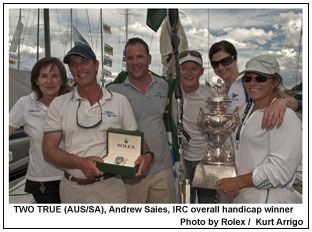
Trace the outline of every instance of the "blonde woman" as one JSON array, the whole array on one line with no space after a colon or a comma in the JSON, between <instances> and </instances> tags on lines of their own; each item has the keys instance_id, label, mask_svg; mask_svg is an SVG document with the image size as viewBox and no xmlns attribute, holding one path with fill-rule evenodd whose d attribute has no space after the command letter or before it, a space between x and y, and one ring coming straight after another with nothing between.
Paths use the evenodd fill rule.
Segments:
<instances>
[{"instance_id":1,"label":"blonde woman","mask_svg":"<svg viewBox=\"0 0 312 232\"><path fill-rule=\"evenodd\" d=\"M235 196L234 203L300 203L301 199L292 187L295 177L295 173L301 160L302 150L302 138L301 123L294 111L287 108L284 115L283 124L278 128L274 128L271 130L261 129L261 123L265 110L275 101L274 92L282 81L282 78L279 73L279 64L272 56L266 55L262 55L253 58L247 62L242 79L244 83L250 100L241 109L241 123L232 136L235 146L235 160L237 168L238 176L233 178L225 178L217 181L218 191ZM268 116L273 117L270 113Z\"/></svg>"}]
</instances>

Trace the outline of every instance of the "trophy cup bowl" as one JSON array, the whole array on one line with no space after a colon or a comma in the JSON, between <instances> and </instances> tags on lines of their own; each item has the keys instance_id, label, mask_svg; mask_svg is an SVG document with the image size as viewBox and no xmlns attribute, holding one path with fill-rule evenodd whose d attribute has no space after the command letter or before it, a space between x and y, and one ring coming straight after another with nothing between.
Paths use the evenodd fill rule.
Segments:
<instances>
[{"instance_id":1,"label":"trophy cup bowl","mask_svg":"<svg viewBox=\"0 0 312 232\"><path fill-rule=\"evenodd\" d=\"M194 178L192 184L194 187L216 189L215 185L216 181L223 178L236 176L236 172L234 152L230 137L231 132L234 132L239 123L238 108L237 106L232 113L227 113L227 104L230 103L229 99L226 93L225 85L219 81L212 91L212 97L208 98L207 102L207 106L205 109L201 108L199 112L198 123L203 129L203 131L209 134L208 152L196 167Z\"/></svg>"}]
</instances>

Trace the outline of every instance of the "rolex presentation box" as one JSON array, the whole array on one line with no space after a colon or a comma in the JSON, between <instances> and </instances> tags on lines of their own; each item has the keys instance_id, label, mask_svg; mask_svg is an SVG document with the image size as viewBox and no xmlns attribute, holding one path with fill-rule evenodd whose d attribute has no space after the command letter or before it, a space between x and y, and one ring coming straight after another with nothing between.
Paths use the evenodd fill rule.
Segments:
<instances>
[{"instance_id":1,"label":"rolex presentation box","mask_svg":"<svg viewBox=\"0 0 312 232\"><path fill-rule=\"evenodd\" d=\"M96 165L98 169L105 173L117 174L118 175L131 177L135 176L137 170L137 166L135 164L135 160L142 154L144 141L144 134L143 132L123 130L119 129L113 129L111 128L107 130L107 155L103 159L104 163L96 162Z\"/></svg>"}]
</instances>

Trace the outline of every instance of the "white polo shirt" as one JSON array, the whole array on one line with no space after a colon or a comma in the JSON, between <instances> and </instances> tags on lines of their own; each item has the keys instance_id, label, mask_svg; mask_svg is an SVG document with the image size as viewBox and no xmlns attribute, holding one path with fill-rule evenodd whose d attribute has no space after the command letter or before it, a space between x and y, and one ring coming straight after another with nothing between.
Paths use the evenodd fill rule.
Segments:
<instances>
[{"instance_id":1,"label":"white polo shirt","mask_svg":"<svg viewBox=\"0 0 312 232\"><path fill-rule=\"evenodd\" d=\"M44 122L48 107L42 103L38 101L36 95L33 91L30 95L24 96L19 99L15 104L11 110L9 116L9 125L15 128L20 128L18 127L24 126L24 131L30 138L29 161L26 178L33 181L41 182L59 180L63 177L63 170L60 168L44 160L42 150L43 130Z\"/></svg>"},{"instance_id":2,"label":"white polo shirt","mask_svg":"<svg viewBox=\"0 0 312 232\"><path fill-rule=\"evenodd\" d=\"M101 113L99 104L95 103L92 107L88 100L80 96L75 87L72 92L55 98L50 105L46 119L44 130L45 133L60 131L63 133L64 146L64 150L69 153L82 157L94 156L103 157L106 155L107 144L106 133L107 129L112 128L130 130L132 131L137 130L137 125L130 105L127 99L122 95L117 93L113 93L104 88L102 89L103 95L99 102L101 105ZM102 114L102 122L98 127L86 129L77 126L77 110L80 99L81 102L79 109L78 108L79 123L84 126L88 126L96 124L100 119L100 115ZM76 177L81 178L85 178L85 176L80 169L67 169L67 172Z\"/></svg>"}]
</instances>

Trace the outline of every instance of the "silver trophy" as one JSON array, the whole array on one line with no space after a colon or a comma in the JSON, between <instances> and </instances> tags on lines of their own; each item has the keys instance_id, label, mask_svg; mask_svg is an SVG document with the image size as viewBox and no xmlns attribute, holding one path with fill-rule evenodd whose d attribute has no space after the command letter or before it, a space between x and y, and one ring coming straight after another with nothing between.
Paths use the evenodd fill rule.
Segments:
<instances>
[{"instance_id":1,"label":"silver trophy","mask_svg":"<svg viewBox=\"0 0 312 232\"><path fill-rule=\"evenodd\" d=\"M237 106L233 112L227 112L227 104L231 102L227 96L225 83L220 79L218 79L217 83L212 90L212 96L207 101L206 109L200 108L198 122L205 132L209 134L208 152L196 167L194 178L192 182L193 187L214 189L218 188L215 185L216 181L223 178L236 176L236 171L234 151L232 141L229 135L235 130L239 123L238 107Z\"/></svg>"}]
</instances>

